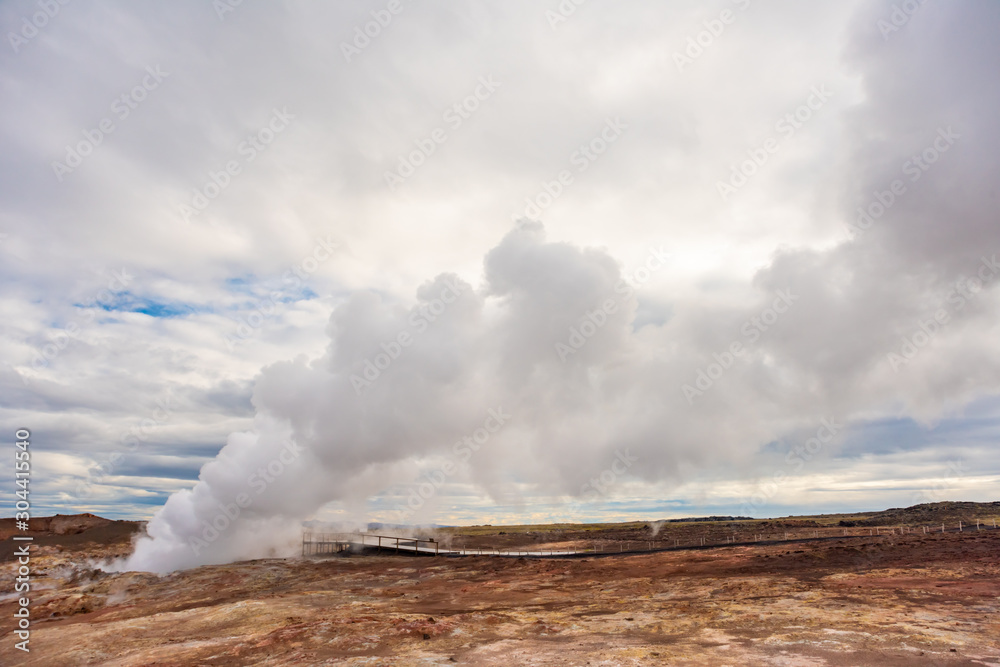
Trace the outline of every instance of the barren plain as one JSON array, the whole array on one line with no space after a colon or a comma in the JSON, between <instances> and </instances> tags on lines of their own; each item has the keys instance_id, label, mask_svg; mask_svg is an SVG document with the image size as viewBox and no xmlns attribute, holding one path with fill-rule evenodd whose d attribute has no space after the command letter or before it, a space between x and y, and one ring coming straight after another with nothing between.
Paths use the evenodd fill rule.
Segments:
<instances>
[{"instance_id":1,"label":"barren plain","mask_svg":"<svg viewBox=\"0 0 1000 667\"><path fill-rule=\"evenodd\" d=\"M16 651L8 631L0 651L2 665L159 665L790 665L1000 665L1000 531L986 525L941 533L913 525L900 531L898 517L881 513L868 518L839 517L592 526L480 527L439 531L442 539L465 545L495 544L558 548L604 545L603 554L563 559L476 557L457 558L359 554L322 558L271 559L203 567L162 576L145 573L107 573L91 568L91 559L129 553L129 535L141 526L91 517L74 528L72 516L59 519L33 552L31 653ZM615 546L670 548L675 542L720 541L729 534L739 537L735 546L720 544L647 553L611 553ZM5 538L0 577L12 583L17 565L10 560ZM0 596L0 617L11 619L16 603L14 594ZM0 539L12 533L0 524ZM759 534L776 540L753 542Z\"/></svg>"}]
</instances>

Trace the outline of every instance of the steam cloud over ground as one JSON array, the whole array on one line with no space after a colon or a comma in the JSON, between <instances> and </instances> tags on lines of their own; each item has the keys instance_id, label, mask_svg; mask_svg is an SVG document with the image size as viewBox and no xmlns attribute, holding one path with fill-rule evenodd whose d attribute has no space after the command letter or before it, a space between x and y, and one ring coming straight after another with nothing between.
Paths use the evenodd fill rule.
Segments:
<instances>
[{"instance_id":1,"label":"steam cloud over ground","mask_svg":"<svg viewBox=\"0 0 1000 667\"><path fill-rule=\"evenodd\" d=\"M161 571L297 551L303 522L454 524L666 519L696 515L775 516L878 509L947 500L995 501L1000 480L1000 262L1000 123L1000 4L993 2L626 2L616 5L530 2L404 3L386 24L383 3L68 3L50 17L28 0L0 4L0 16L16 37L0 54L3 96L0 161L0 420L9 433L31 429L33 510L152 520L124 568ZM8 503L17 490L9 474L0 483Z\"/></svg>"},{"instance_id":2,"label":"steam cloud over ground","mask_svg":"<svg viewBox=\"0 0 1000 667\"><path fill-rule=\"evenodd\" d=\"M546 240L542 224L524 221L484 257L484 284L476 287L445 273L421 285L411 306L388 303L374 292L358 292L332 313L326 330L331 342L322 358L299 358L265 367L254 386L255 431L234 434L216 459L204 467L194 490L175 493L152 521L124 568L159 571L288 552L298 543L299 522L335 499L360 507L413 460L455 455L475 483L499 500L511 494L509 479L542 491L571 497L593 493L603 468L619 469L616 459L642 462L629 472L650 482L677 478L683 465L703 465L718 456L737 461L754 456L757 447L787 432L813 428L824 445L842 433L854 417L880 405L888 413L901 403L919 407L923 384L937 385L958 380L951 364L935 364L921 371L922 379L903 392L883 351L911 321L901 303L896 316L837 340L835 329L871 298L855 292L858 303L831 300L828 283L814 280L815 257L788 252L755 277L756 299L741 306L691 314L682 308L666 322L636 326L637 287L625 279L620 265L607 252ZM823 262L852 261L865 250L849 242ZM670 260L663 248L650 248L647 272ZM486 431L490 427L488 448L463 435ZM959 325L952 331L934 327L941 338L964 331ZM986 381L997 381L995 364ZM714 337L728 331L734 341Z\"/></svg>"}]
</instances>

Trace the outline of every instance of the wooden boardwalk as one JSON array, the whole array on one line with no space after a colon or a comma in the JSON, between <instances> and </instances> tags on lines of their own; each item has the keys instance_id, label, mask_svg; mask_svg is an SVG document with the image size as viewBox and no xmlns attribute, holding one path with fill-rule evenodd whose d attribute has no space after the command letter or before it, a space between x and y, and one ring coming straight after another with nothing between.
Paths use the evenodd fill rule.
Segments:
<instances>
[{"instance_id":1,"label":"wooden boardwalk","mask_svg":"<svg viewBox=\"0 0 1000 667\"><path fill-rule=\"evenodd\" d=\"M454 549L442 547L440 543L432 539L378 535L365 533L340 533L332 534L304 533L303 538L302 555L307 556L339 553L345 551L356 551L418 555L451 556L551 557L562 557L594 553L591 551L507 549Z\"/></svg>"},{"instance_id":2,"label":"wooden boardwalk","mask_svg":"<svg viewBox=\"0 0 1000 667\"><path fill-rule=\"evenodd\" d=\"M656 540L598 541L592 542L590 548L574 550L542 549L482 548L469 549L444 547L435 539L379 535L367 533L321 533L307 532L303 534L302 556L330 555L343 552L457 557L484 556L523 558L565 558L689 550L701 550L728 547L756 546L833 540L893 537L902 534L947 532L954 533L999 529L984 522L975 522L971 525L959 523L956 527L936 526L888 526L844 529L844 535L821 534L818 530L809 529L806 535L792 535L790 531L776 536L753 534L751 540L746 535L741 542L736 535L725 538L725 542L708 541L703 537L692 543L681 544L677 539L671 544Z\"/></svg>"}]
</instances>

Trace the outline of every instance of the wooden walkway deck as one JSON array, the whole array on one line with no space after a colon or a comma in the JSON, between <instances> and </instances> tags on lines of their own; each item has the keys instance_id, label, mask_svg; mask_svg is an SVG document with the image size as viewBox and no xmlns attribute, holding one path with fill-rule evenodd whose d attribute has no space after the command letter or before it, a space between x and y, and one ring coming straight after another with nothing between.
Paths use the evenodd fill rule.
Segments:
<instances>
[{"instance_id":1,"label":"wooden walkway deck","mask_svg":"<svg viewBox=\"0 0 1000 667\"><path fill-rule=\"evenodd\" d=\"M548 557L579 555L593 551L505 549L454 549L442 547L440 543L431 539L377 535L365 533L311 534L306 532L303 536L302 556L333 554L345 551L374 551L378 553L397 553L413 555L459 556Z\"/></svg>"},{"instance_id":2,"label":"wooden walkway deck","mask_svg":"<svg viewBox=\"0 0 1000 667\"><path fill-rule=\"evenodd\" d=\"M344 552L457 557L478 556L546 558L560 558L588 556L605 556L669 551L714 549L722 547L761 546L774 544L844 539L880 538L911 533L949 532L954 533L999 529L984 522L975 521L951 527L933 526L857 527L843 530L843 535L820 534L818 530L809 529L806 535L792 535L791 531L769 536L754 533L752 541L747 535L741 541L737 535L725 538L725 542L707 541L703 536L692 543L681 544L677 539L672 545L663 541L595 541L590 548L577 550L480 548L470 549L445 547L433 539L381 535L366 533L321 533L307 532L303 534L302 556L330 555Z\"/></svg>"}]
</instances>

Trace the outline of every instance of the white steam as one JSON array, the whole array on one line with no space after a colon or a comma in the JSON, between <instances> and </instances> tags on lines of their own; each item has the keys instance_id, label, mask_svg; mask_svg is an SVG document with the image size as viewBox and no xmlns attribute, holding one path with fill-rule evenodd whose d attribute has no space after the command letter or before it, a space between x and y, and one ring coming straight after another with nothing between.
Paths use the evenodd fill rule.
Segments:
<instances>
[{"instance_id":1,"label":"white steam","mask_svg":"<svg viewBox=\"0 0 1000 667\"><path fill-rule=\"evenodd\" d=\"M254 386L255 431L233 434L216 459L203 467L195 488L173 495L153 519L123 568L162 572L199 565L294 552L300 538L300 521L336 499L360 510L365 499L389 486L387 482L411 480L417 463L453 455L457 441L483 427L491 409L511 416L468 461L467 476L494 498L510 497L511 487L566 496L595 494L594 480L623 470L616 461L634 461L627 474L650 481L677 480L681 466L747 459L762 445L797 428L815 428L826 415L845 421L860 410L871 411L920 388L921 383L900 384L881 360L887 338L913 326L907 307L886 308L877 326L859 327L849 339L833 340L817 328L813 345L829 346L823 355L806 353L800 334L853 311L850 303L823 313L816 312L817 287L808 281L814 267L779 258L756 277L757 297L740 306L712 309L700 304L672 303L676 315L637 325L638 293L622 280L619 265L605 252L546 241L540 223L527 223L510 232L484 259L484 283L477 290L453 276L442 275L420 287L412 308L388 303L375 293L357 293L332 313L327 330L331 342L323 357L280 362L264 369ZM684 390L735 341L746 349L702 395L692 396ZM751 341L743 326L785 298L782 315ZM945 363L922 370L925 383L935 383L950 372ZM830 354L838 360L836 369L828 368Z\"/></svg>"}]
</instances>

